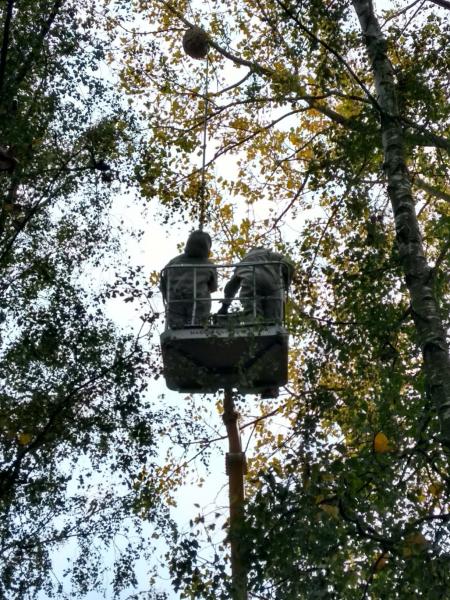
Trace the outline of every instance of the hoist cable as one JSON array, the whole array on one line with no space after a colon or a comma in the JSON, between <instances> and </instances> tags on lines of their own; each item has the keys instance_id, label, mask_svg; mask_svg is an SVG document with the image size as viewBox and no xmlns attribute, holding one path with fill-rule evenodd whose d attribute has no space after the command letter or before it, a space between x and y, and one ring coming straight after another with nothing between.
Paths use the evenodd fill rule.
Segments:
<instances>
[{"instance_id":1,"label":"hoist cable","mask_svg":"<svg viewBox=\"0 0 450 600\"><path fill-rule=\"evenodd\" d=\"M209 64L209 59L207 55L206 60L205 87L204 96L204 107L203 130L202 160L201 175L201 181L199 193L200 214L199 223L199 231L203 230L204 220L205 222L206 204L205 196L206 188L206 156L207 134L208 106Z\"/></svg>"}]
</instances>

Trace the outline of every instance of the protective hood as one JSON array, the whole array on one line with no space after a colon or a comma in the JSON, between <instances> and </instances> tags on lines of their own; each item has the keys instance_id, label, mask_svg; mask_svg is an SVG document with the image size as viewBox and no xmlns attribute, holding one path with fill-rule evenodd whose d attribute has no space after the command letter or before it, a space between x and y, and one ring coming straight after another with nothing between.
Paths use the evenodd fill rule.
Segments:
<instances>
[{"instance_id":1,"label":"protective hood","mask_svg":"<svg viewBox=\"0 0 450 600\"><path fill-rule=\"evenodd\" d=\"M211 238L208 234L202 231L198 230L191 233L187 241L185 248L185 256L192 258L201 258L205 259L208 258L209 253L211 246Z\"/></svg>"}]
</instances>

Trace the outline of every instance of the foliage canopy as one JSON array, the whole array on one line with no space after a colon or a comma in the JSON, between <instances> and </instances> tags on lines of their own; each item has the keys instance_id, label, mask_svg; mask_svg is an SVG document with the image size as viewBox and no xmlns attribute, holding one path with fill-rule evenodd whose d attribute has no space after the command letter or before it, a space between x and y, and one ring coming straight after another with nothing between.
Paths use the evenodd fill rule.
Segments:
<instances>
[{"instance_id":1,"label":"foliage canopy","mask_svg":"<svg viewBox=\"0 0 450 600\"><path fill-rule=\"evenodd\" d=\"M449 503L450 383L448 349L450 213L449 164L450 134L448 84L450 28L446 2L416 2L374 10L371 1L212 0L207 3L162 0L7 1L2 8L2 48L0 60L0 145L11 170L0 173L2 209L0 217L1 312L0 477L2 596L29 598L39 590L64 598L63 588L51 577L51 551L73 535L82 550L71 571L74 598L102 585L101 545L109 543L128 519L139 530L141 518L153 520L171 541L169 560L174 588L187 598L227 598L226 551L220 542L203 560L197 527L210 539L216 523L195 519L192 533L181 538L167 516L171 488L182 483L183 469L171 464L157 467L155 433L161 430L184 447L200 437L206 459L211 446L194 413L181 418L157 413L145 388L160 368L142 339L114 329L103 307L109 297L118 295L140 301L148 292L139 271L120 272L118 280L103 291L87 273L114 259L119 244L108 217L113 192L138 184L144 198L160 202L160 215L165 225L198 218L200 173L192 158L200 153L206 63L185 57L180 43L185 29L200 24L210 36L209 77L208 223L220 247L221 260L238 258L252 244L268 244L291 256L298 266L287 314L292 337L290 384L278 401L247 400L243 407L243 430L253 430L254 448L247 478L247 518L242 534L251 592L259 598L443 598L449 588ZM147 548L142 541L128 545L117 562L114 594L133 582L132 561ZM122 97L96 68L106 59L116 66L119 31ZM95 478L94 472L108 473L112 486ZM146 327L157 317L142 308Z\"/></svg>"},{"instance_id":2,"label":"foliage canopy","mask_svg":"<svg viewBox=\"0 0 450 600\"><path fill-rule=\"evenodd\" d=\"M0 233L0 598L35 598L40 591L48 597L83 597L91 590L104 586L105 548L117 548L112 577L114 593L135 583L134 560L149 553L149 544L140 534L143 512L151 519L165 519L166 509L158 510L158 500L139 506L132 485L143 464L155 455L155 434L163 419L145 393L150 375L159 369L153 366L145 336L155 317L148 310L146 277L139 268L126 268L119 254L124 223L115 225L110 216L113 195L126 192L132 184L132 155L138 140L133 120L113 88L111 79L105 78L106 36L102 34L95 2L7 1L1 7L2 38L0 61L0 143L2 155ZM140 334L121 331L111 322L109 306L112 297L122 297L139 304L143 328ZM73 550L64 572L69 584L60 582L51 569L56 553L70 540ZM105 264L110 275L99 284ZM126 533L134 534L132 545Z\"/></svg>"},{"instance_id":3,"label":"foliage canopy","mask_svg":"<svg viewBox=\"0 0 450 600\"><path fill-rule=\"evenodd\" d=\"M153 146L142 162L139 173L142 193L163 203L167 220L182 215L198 216L199 171L190 158L198 147L204 101L205 62L193 61L181 51L182 30L200 24L210 36L208 129L211 136L208 177L210 227L223 244L221 256L238 257L252 244L271 244L293 257L299 267L289 308L289 325L292 335L291 382L279 403L258 403L260 414L276 414L280 434L272 419L257 421L255 453L248 476L248 516L246 544L251 591L260 598L440 598L448 588L449 514L448 444L449 438L450 366L448 354L449 276L449 104L448 100L449 34L448 7L443 3L394 4L387 10L366 1L303 2L243 0L201 3L140 0L136 3L144 22L125 44L128 58L123 73L123 86L153 110L147 115ZM173 564L176 581L188 597L226 597L218 559L216 572L201 565L195 535L178 548Z\"/></svg>"}]
</instances>

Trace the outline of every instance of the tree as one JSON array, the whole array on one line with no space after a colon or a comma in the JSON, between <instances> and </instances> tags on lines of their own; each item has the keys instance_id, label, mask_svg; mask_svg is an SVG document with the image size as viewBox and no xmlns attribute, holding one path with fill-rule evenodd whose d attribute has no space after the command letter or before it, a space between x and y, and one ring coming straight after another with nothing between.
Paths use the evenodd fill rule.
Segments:
<instances>
[{"instance_id":1,"label":"tree","mask_svg":"<svg viewBox=\"0 0 450 600\"><path fill-rule=\"evenodd\" d=\"M95 1L6 1L1 8L0 100L1 190L0 235L0 382L0 598L35 598L40 591L48 597L84 597L89 590L103 588L104 548L115 547L117 552L112 574L114 593L135 583L134 561L150 553L148 540L140 534L143 514L151 521L166 522L166 512L155 494L138 499L133 486L144 465L155 457L155 436L163 417L145 393L150 375L159 373L146 339L155 317L148 307L146 275L140 268L127 268L120 256L120 236L125 224L114 226L109 216L113 195L132 186L134 144L138 144L132 117L100 69L105 69L106 36L101 34L101 15ZM142 320L141 333L123 332L108 318L108 304L116 296L138 305ZM53 575L52 558L69 539L74 545L72 561L67 564L66 576L72 583L71 591ZM101 286L95 282L104 268L110 273ZM126 539L128 530L133 536L133 543Z\"/></svg>"},{"instance_id":2,"label":"tree","mask_svg":"<svg viewBox=\"0 0 450 600\"><path fill-rule=\"evenodd\" d=\"M123 81L129 94L138 94L144 106L153 107L147 118L153 142L138 171L143 194L161 199L170 219L179 214L199 215L199 169L192 166L192 152L197 148L204 106L205 62L194 62L182 53L180 41L184 29L200 24L210 35L208 128L213 141L208 173L208 220L229 258L239 256L245 247L263 241L291 253L299 265L289 310L289 326L294 339L291 361L291 384L278 405L260 404L261 415L274 413L283 420L284 432L274 436L273 427L257 425L258 452L249 469L248 532L248 564L253 592L263 598L442 597L448 587L448 469L450 374L447 336L449 307L449 108L447 83L449 27L446 3L415 2L383 11L377 19L372 2L291 2L287 0L210 2L208 8L161 0L141 0L135 3L145 21L156 25L130 31ZM193 597L224 597L221 559L214 574L198 560L195 536L174 549L174 580ZM233 157L236 172L225 174L222 157ZM268 206L269 215L257 220L260 205ZM298 236L285 234L292 227L302 231ZM423 578L424 569L432 573L432 580Z\"/></svg>"}]
</instances>

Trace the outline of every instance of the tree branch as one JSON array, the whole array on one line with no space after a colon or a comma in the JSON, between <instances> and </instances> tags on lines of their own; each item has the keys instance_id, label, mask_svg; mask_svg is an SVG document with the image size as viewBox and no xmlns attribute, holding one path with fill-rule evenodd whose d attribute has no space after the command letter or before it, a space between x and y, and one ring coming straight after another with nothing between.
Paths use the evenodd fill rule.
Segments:
<instances>
[{"instance_id":1,"label":"tree branch","mask_svg":"<svg viewBox=\"0 0 450 600\"><path fill-rule=\"evenodd\" d=\"M310 175L309 169L306 173L304 178L299 188L296 192L291 200L288 204L282 211L273 221L271 226L269 230L262 235L257 238L257 240L266 236L276 227L279 222L287 213L295 203L304 191Z\"/></svg>"},{"instance_id":2,"label":"tree branch","mask_svg":"<svg viewBox=\"0 0 450 600\"><path fill-rule=\"evenodd\" d=\"M303 24L301 20L297 16L293 14L289 7L284 4L281 0L276 0L276 2L284 11L296 24L296 25L314 41L322 46L340 62L364 92L374 107L381 112L381 108L377 100L370 92L367 87L343 57L326 42L319 38Z\"/></svg>"},{"instance_id":3,"label":"tree branch","mask_svg":"<svg viewBox=\"0 0 450 600\"><path fill-rule=\"evenodd\" d=\"M355 118L349 118L345 117L323 103L322 99L312 96L306 95L304 88L298 80L296 88L293 92L297 94L296 99L307 103L310 108L316 110L334 122L348 129L361 132L365 132L367 128L361 121ZM450 141L446 138L429 131L424 127L415 123L407 118L399 117L405 124L421 132L421 134L407 132L404 139L411 144L422 146L432 146L443 149L450 153ZM271 80L275 79L279 79L279 74L274 70L256 62L244 59L225 49L217 43L211 38L209 38L210 46L223 56L238 65L247 67L251 71L242 79L246 79L252 73L266 77ZM187 27L194 27L194 23L190 21L175 7L165 0L158 0L162 5L179 19ZM363 88L368 95L369 99L373 105L373 98L363 84ZM379 103L375 100L375 106L379 108ZM359 101L365 101L362 97ZM329 51L334 52L330 47Z\"/></svg>"},{"instance_id":4,"label":"tree branch","mask_svg":"<svg viewBox=\"0 0 450 600\"><path fill-rule=\"evenodd\" d=\"M363 522L361 518L356 515L351 515L341 498L338 498L338 504L339 512L343 520L356 526L357 531L361 537L370 539L379 543L382 547L384 549L392 548L394 544L393 540L382 536L371 526Z\"/></svg>"},{"instance_id":5,"label":"tree branch","mask_svg":"<svg viewBox=\"0 0 450 600\"><path fill-rule=\"evenodd\" d=\"M340 210L343 203L347 198L352 189L355 184L366 166L366 162L364 161L361 166L354 178L350 181L338 202L332 211L331 215L330 215L318 241L315 249L313 258L307 270L308 275L311 276L312 270L314 268L320 247L325 236L329 226L333 221L338 210Z\"/></svg>"},{"instance_id":6,"label":"tree branch","mask_svg":"<svg viewBox=\"0 0 450 600\"><path fill-rule=\"evenodd\" d=\"M32 47L22 66L18 71L15 78L15 84L17 89L26 76L34 60L36 55L41 49L47 35L65 0L56 0L50 13L46 21L42 25L41 30L39 34L38 39Z\"/></svg>"},{"instance_id":7,"label":"tree branch","mask_svg":"<svg viewBox=\"0 0 450 600\"><path fill-rule=\"evenodd\" d=\"M444 201L450 202L450 194L443 191L436 187L429 184L421 178L416 175L413 179L412 183L422 190L427 192Z\"/></svg>"},{"instance_id":8,"label":"tree branch","mask_svg":"<svg viewBox=\"0 0 450 600\"><path fill-rule=\"evenodd\" d=\"M419 3L422 0L414 0L413 2L397 12L390 16L386 18L384 22L382 23L381 27L384 28L387 23L392 20L400 16L405 13Z\"/></svg>"},{"instance_id":9,"label":"tree branch","mask_svg":"<svg viewBox=\"0 0 450 600\"><path fill-rule=\"evenodd\" d=\"M15 459L10 465L0 471L0 498L5 496L10 492L17 480L24 458L31 453L40 449L47 441L47 436L58 418L67 410L71 410L86 397L92 386L102 380L113 371L116 366L115 360L112 364L102 368L99 372L80 383L74 382L73 388L66 394L61 395L54 404L48 415L45 425L39 430L29 444L18 449ZM134 349L125 356L124 360L130 360L135 352ZM83 403L84 409L87 403Z\"/></svg>"},{"instance_id":10,"label":"tree branch","mask_svg":"<svg viewBox=\"0 0 450 600\"><path fill-rule=\"evenodd\" d=\"M406 117L401 116L400 118L402 122L423 134L421 135L417 133L405 132L406 139L415 145L424 146L432 146L443 149L450 153L450 140L431 131L422 125L418 124Z\"/></svg>"},{"instance_id":11,"label":"tree branch","mask_svg":"<svg viewBox=\"0 0 450 600\"><path fill-rule=\"evenodd\" d=\"M14 0L8 0L6 11L1 51L0 60L0 98L4 83L6 67L6 59L8 50L9 40L10 27L12 15Z\"/></svg>"},{"instance_id":12,"label":"tree branch","mask_svg":"<svg viewBox=\"0 0 450 600\"><path fill-rule=\"evenodd\" d=\"M441 250L441 251L435 262L432 272L434 274L437 272L445 258L450 248L450 239L448 239Z\"/></svg>"}]
</instances>

